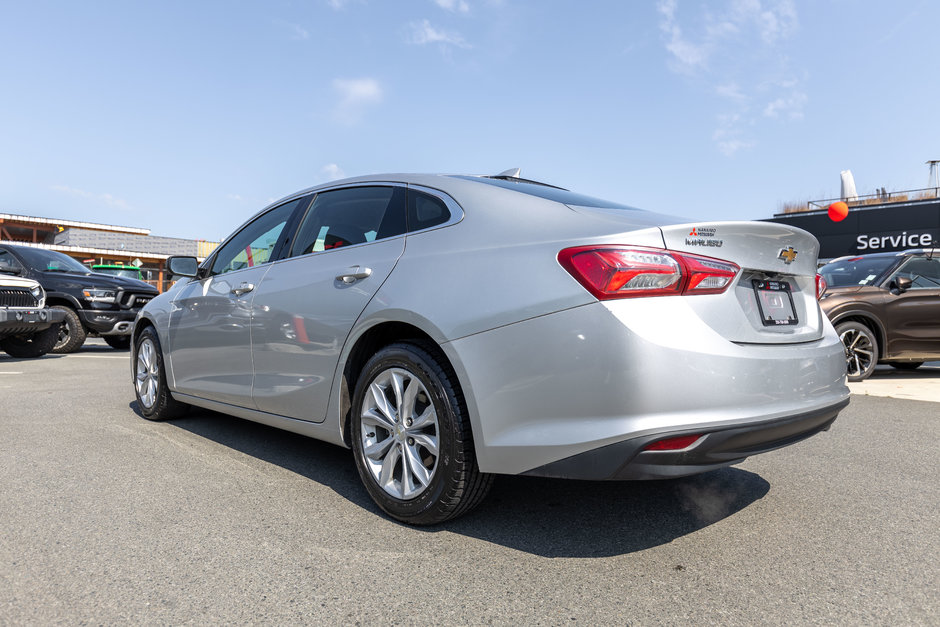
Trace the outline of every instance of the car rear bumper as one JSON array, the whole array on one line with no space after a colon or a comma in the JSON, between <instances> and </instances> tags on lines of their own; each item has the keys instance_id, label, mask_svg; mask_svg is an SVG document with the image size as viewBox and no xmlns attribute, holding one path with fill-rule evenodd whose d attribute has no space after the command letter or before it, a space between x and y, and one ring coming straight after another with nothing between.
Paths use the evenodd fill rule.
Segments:
<instances>
[{"instance_id":1,"label":"car rear bumper","mask_svg":"<svg viewBox=\"0 0 940 627\"><path fill-rule=\"evenodd\" d=\"M663 432L630 439L583 453L527 471L524 475L591 480L626 480L665 479L697 474L741 462L749 456L774 450L797 442L829 429L840 411L850 402L846 399L832 406L790 418L773 420L705 432L694 429ZM664 439L679 437L686 435L701 435L699 439L687 448L673 451L644 450L648 445Z\"/></svg>"},{"instance_id":2,"label":"car rear bumper","mask_svg":"<svg viewBox=\"0 0 940 627\"><path fill-rule=\"evenodd\" d=\"M622 466L633 459L637 465L619 477L666 476L701 472L794 442L824 428L848 400L843 346L828 321L819 339L807 342L763 345L731 342L702 322L693 310L676 297L668 307L640 301L590 304L451 341L443 346L461 381L469 412L480 470L500 474L542 473L554 463L579 458L588 466L604 447L621 445L601 470L576 471L567 463L563 475L617 477ZM634 460L643 444L662 437L692 433L713 434L693 447L705 457L659 454L660 468L642 469L650 455ZM754 432L751 442L739 437L719 447L718 439ZM792 421L795 431L778 434L772 428Z\"/></svg>"}]
</instances>

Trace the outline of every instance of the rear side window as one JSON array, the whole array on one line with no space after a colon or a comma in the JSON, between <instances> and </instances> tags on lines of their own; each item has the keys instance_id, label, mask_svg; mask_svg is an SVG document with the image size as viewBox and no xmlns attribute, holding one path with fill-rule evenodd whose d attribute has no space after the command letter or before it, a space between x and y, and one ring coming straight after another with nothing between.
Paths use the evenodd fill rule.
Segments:
<instances>
[{"instance_id":1,"label":"rear side window","mask_svg":"<svg viewBox=\"0 0 940 627\"><path fill-rule=\"evenodd\" d=\"M399 187L369 186L335 190L318 193L302 222L290 254L296 256L379 240L403 234L405 230L405 188Z\"/></svg>"},{"instance_id":2,"label":"rear side window","mask_svg":"<svg viewBox=\"0 0 940 627\"><path fill-rule=\"evenodd\" d=\"M451 214L444 202L438 198L416 190L408 190L408 232L418 231L445 223L450 219Z\"/></svg>"}]
</instances>

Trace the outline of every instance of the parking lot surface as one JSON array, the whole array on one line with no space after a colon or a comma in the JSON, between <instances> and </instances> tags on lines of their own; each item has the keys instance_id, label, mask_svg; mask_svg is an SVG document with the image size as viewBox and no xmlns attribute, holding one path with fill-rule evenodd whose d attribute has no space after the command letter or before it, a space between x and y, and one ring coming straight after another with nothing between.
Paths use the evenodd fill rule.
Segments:
<instances>
[{"instance_id":1,"label":"parking lot surface","mask_svg":"<svg viewBox=\"0 0 940 627\"><path fill-rule=\"evenodd\" d=\"M136 415L127 355L92 340L80 353L23 360L0 358L0 624L97 623L576 624L936 624L940 611L940 462L937 453L940 404L857 393L830 431L793 446L750 459L735 467L692 478L660 482L594 483L501 476L485 504L467 517L433 528L409 528L382 517L361 486L349 451L271 428L200 410L175 422L151 423Z\"/></svg>"}]
</instances>

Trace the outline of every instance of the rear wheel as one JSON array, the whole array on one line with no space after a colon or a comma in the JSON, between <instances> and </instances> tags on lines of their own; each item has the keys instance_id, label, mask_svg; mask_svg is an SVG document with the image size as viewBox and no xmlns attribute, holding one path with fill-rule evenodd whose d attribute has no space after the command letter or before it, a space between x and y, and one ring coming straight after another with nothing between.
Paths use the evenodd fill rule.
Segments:
<instances>
[{"instance_id":1,"label":"rear wheel","mask_svg":"<svg viewBox=\"0 0 940 627\"><path fill-rule=\"evenodd\" d=\"M52 350L58 338L58 325L52 325L46 329L34 333L30 335L20 335L8 337L0 341L0 348L12 357L19 358L35 358L44 355Z\"/></svg>"},{"instance_id":2,"label":"rear wheel","mask_svg":"<svg viewBox=\"0 0 940 627\"><path fill-rule=\"evenodd\" d=\"M466 513L481 502L490 488L492 477L479 471L476 461L468 415L456 378L445 361L423 347L407 343L397 343L381 349L366 364L358 379L351 409L351 434L355 460L361 478L372 499L390 516L407 523L422 525L439 523Z\"/></svg>"},{"instance_id":3,"label":"rear wheel","mask_svg":"<svg viewBox=\"0 0 940 627\"><path fill-rule=\"evenodd\" d=\"M64 321L58 326L57 340L52 350L53 353L72 353L77 351L83 345L87 335L76 312L68 306L57 305L50 308L62 311L65 315Z\"/></svg>"},{"instance_id":4,"label":"rear wheel","mask_svg":"<svg viewBox=\"0 0 940 627\"><path fill-rule=\"evenodd\" d=\"M126 350L130 349L131 335L105 335L107 336L102 336L106 343L111 347L117 350Z\"/></svg>"},{"instance_id":5,"label":"rear wheel","mask_svg":"<svg viewBox=\"0 0 940 627\"><path fill-rule=\"evenodd\" d=\"M924 362L896 362L890 364L893 368L906 371L913 371L922 366Z\"/></svg>"},{"instance_id":6,"label":"rear wheel","mask_svg":"<svg viewBox=\"0 0 940 627\"><path fill-rule=\"evenodd\" d=\"M866 326L858 322L847 322L837 326L836 330L844 346L847 364L847 379L853 382L862 381L871 375L877 363L878 355L877 339L872 331Z\"/></svg>"},{"instance_id":7,"label":"rear wheel","mask_svg":"<svg viewBox=\"0 0 940 627\"><path fill-rule=\"evenodd\" d=\"M143 416L150 420L162 420L180 416L187 411L188 405L176 401L170 393L167 386L163 358L158 337L153 327L148 326L139 335L136 342L134 358L134 383L138 406Z\"/></svg>"}]
</instances>

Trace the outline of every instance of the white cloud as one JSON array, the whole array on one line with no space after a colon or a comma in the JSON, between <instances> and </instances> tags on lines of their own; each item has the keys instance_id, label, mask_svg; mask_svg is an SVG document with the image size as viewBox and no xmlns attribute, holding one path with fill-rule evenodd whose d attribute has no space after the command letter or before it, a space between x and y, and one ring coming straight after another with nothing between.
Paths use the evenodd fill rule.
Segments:
<instances>
[{"instance_id":1,"label":"white cloud","mask_svg":"<svg viewBox=\"0 0 940 627\"><path fill-rule=\"evenodd\" d=\"M83 190L62 185L54 185L51 189L79 198L81 198L104 204L111 207L127 210L131 209L125 200L116 197L109 193L96 193Z\"/></svg>"},{"instance_id":2,"label":"white cloud","mask_svg":"<svg viewBox=\"0 0 940 627\"><path fill-rule=\"evenodd\" d=\"M226 195L227 199L235 201L242 201L243 197L238 194L230 193Z\"/></svg>"},{"instance_id":3,"label":"white cloud","mask_svg":"<svg viewBox=\"0 0 940 627\"><path fill-rule=\"evenodd\" d=\"M680 4L675 0L658 0L659 23L668 66L675 73L689 77L720 100L718 122L712 138L720 153L730 156L755 146L761 120L773 119L800 120L808 97L800 89L800 80L794 80L785 44L800 26L793 0L718 0L697 4Z\"/></svg>"},{"instance_id":4,"label":"white cloud","mask_svg":"<svg viewBox=\"0 0 940 627\"><path fill-rule=\"evenodd\" d=\"M800 92L796 92L785 98L778 98L767 105L764 109L763 114L765 117L776 118L784 116L790 119L803 119L803 108L808 99L807 94Z\"/></svg>"},{"instance_id":5,"label":"white cloud","mask_svg":"<svg viewBox=\"0 0 940 627\"><path fill-rule=\"evenodd\" d=\"M450 11L465 14L469 12L469 4L463 0L433 0L440 8Z\"/></svg>"},{"instance_id":6,"label":"white cloud","mask_svg":"<svg viewBox=\"0 0 940 627\"><path fill-rule=\"evenodd\" d=\"M461 48L469 48L471 47L463 38L459 33L449 32L437 29L430 24L429 20L425 19L420 23L416 23L412 22L409 26L410 32L406 39L408 43L417 45L434 44L436 43L445 46L449 45Z\"/></svg>"},{"instance_id":7,"label":"white cloud","mask_svg":"<svg viewBox=\"0 0 940 627\"><path fill-rule=\"evenodd\" d=\"M327 4L328 3L331 8L338 11L343 9L349 4L355 0L328 0Z\"/></svg>"},{"instance_id":8,"label":"white cloud","mask_svg":"<svg viewBox=\"0 0 940 627\"><path fill-rule=\"evenodd\" d=\"M378 81L372 78L362 78L358 79L334 79L332 83L333 89L339 95L339 100L334 110L334 117L339 121L349 124L353 124L359 121L367 107L380 103L383 99L383 91Z\"/></svg>"},{"instance_id":9,"label":"white cloud","mask_svg":"<svg viewBox=\"0 0 940 627\"><path fill-rule=\"evenodd\" d=\"M335 163L329 163L321 168L320 173L322 176L322 180L329 181L346 178L345 172Z\"/></svg>"}]
</instances>

